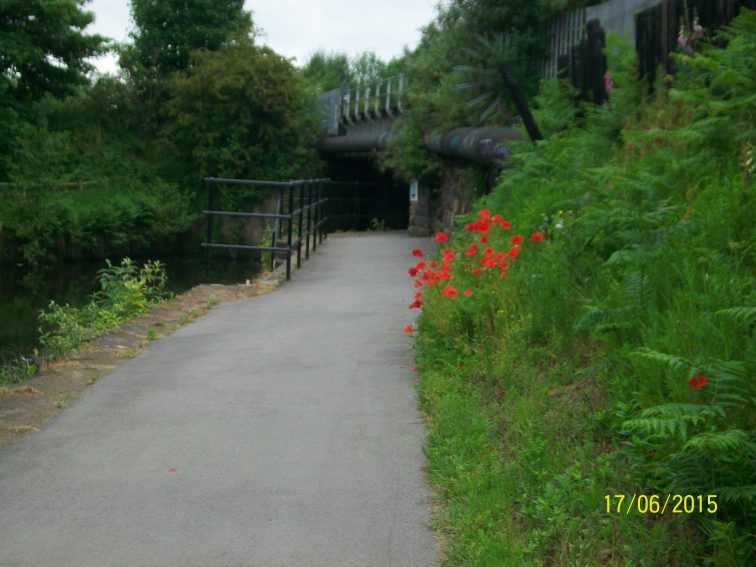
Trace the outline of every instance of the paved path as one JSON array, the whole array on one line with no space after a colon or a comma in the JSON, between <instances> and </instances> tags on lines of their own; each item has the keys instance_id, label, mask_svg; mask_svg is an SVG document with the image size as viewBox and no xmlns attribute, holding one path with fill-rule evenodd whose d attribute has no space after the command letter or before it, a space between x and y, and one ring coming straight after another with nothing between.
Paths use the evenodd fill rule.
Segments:
<instances>
[{"instance_id":1,"label":"paved path","mask_svg":"<svg viewBox=\"0 0 756 567\"><path fill-rule=\"evenodd\" d=\"M406 274L411 248L430 242L396 234L331 237L289 282L271 294L216 306L210 313L161 340L89 389L42 429L0 450L0 567L15 566L287 566L359 567L426 566L435 563L434 540L428 528L427 492L421 471L423 430L416 412L410 342L402 330L412 314L406 307L414 294Z\"/></svg>"}]
</instances>

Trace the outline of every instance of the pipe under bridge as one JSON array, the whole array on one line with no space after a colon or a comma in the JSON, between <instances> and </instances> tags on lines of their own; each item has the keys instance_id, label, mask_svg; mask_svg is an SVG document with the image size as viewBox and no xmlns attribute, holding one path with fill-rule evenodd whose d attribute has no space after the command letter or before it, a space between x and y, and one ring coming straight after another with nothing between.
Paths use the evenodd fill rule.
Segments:
<instances>
[{"instance_id":1,"label":"pipe under bridge","mask_svg":"<svg viewBox=\"0 0 756 567\"><path fill-rule=\"evenodd\" d=\"M334 89L323 94L317 99L321 117L321 133L320 150L325 154L360 157L385 148L392 137L395 121L405 112L406 76L400 75L372 85ZM509 142L522 139L521 133L512 128L490 126L486 127L463 127L436 134L427 135L424 140L425 146L431 151L448 156L468 159L483 163L489 163L506 158L509 153Z\"/></svg>"}]
</instances>

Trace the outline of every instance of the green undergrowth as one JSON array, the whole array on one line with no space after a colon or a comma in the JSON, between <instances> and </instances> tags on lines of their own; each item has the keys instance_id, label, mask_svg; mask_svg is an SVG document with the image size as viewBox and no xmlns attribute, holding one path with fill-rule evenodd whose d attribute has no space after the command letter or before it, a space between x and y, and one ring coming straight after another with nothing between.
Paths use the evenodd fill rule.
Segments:
<instances>
[{"instance_id":1,"label":"green undergrowth","mask_svg":"<svg viewBox=\"0 0 756 567\"><path fill-rule=\"evenodd\" d=\"M425 290L416 343L420 401L428 420L428 474L441 503L435 526L447 537L446 565L752 565L756 452L754 371L756 367L756 290L755 286L756 149L756 59L756 12L745 11L708 46L699 43L695 55L677 57L678 72L648 96L648 86L633 81L634 65L627 49L611 47L608 54L614 85L608 105L572 107L569 89L554 82L544 86L537 118L550 137L536 146L521 144L493 192L481 200L478 213L461 221L467 223L499 213L513 224L509 231L494 223L484 245L475 226L456 231L447 247L455 250L450 280ZM632 495L646 495L702 495L704 512L674 513L674 499L664 513L627 511ZM499 266L472 273L485 245L506 252L515 233L526 237L503 271ZM716 495L716 512L708 513L707 496ZM478 242L478 252L465 256L471 242ZM620 514L614 495L626 495Z\"/></svg>"},{"instance_id":2,"label":"green undergrowth","mask_svg":"<svg viewBox=\"0 0 756 567\"><path fill-rule=\"evenodd\" d=\"M108 259L106 268L99 271L98 278L100 289L90 297L88 302L81 307L59 304L53 301L39 314L40 332L40 349L32 356L15 358L0 364L0 385L18 383L35 375L41 361L67 354L133 318L147 313L151 307L167 297L165 290L166 278L165 267L160 261L148 261L141 267L129 258L124 258L120 265L112 265Z\"/></svg>"}]
</instances>

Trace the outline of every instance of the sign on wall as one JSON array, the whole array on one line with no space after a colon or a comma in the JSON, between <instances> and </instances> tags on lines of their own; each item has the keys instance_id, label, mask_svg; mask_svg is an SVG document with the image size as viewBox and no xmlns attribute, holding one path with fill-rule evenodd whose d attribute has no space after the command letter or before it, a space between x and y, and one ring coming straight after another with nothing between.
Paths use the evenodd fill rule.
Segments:
<instances>
[{"instance_id":1,"label":"sign on wall","mask_svg":"<svg viewBox=\"0 0 756 567\"><path fill-rule=\"evenodd\" d=\"M410 184L410 201L415 202L419 201L419 188L418 181L413 179Z\"/></svg>"}]
</instances>

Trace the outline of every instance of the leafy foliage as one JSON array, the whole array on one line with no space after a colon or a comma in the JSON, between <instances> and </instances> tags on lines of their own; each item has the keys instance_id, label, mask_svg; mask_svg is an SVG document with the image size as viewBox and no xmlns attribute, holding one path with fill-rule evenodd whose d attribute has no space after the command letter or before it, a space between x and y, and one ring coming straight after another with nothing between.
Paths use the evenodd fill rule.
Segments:
<instances>
[{"instance_id":1,"label":"leafy foliage","mask_svg":"<svg viewBox=\"0 0 756 567\"><path fill-rule=\"evenodd\" d=\"M106 267L98 275L101 289L91 299L89 303L80 308L57 304L53 302L39 314L39 320L45 330L41 336L40 342L45 356L58 356L75 350L80 346L110 330L127 320L147 312L150 307L163 299L166 279L164 266L158 261L145 263L141 268L128 258L124 258L120 265L113 266L108 260Z\"/></svg>"},{"instance_id":2,"label":"leafy foliage","mask_svg":"<svg viewBox=\"0 0 756 567\"><path fill-rule=\"evenodd\" d=\"M0 6L0 98L10 96L19 101L37 100L47 93L60 96L70 93L73 88L86 82L84 75L92 66L85 59L103 52L104 48L104 38L96 35L85 35L84 30L94 19L93 13L81 10L87 0L59 0L52 2L45 0L4 0Z\"/></svg>"},{"instance_id":3,"label":"leafy foliage","mask_svg":"<svg viewBox=\"0 0 756 567\"><path fill-rule=\"evenodd\" d=\"M197 186L203 176L232 177L254 179L282 179L306 176L316 158L313 147L316 133L316 118L314 100L305 96L301 79L287 60L266 47L257 47L242 39L217 51L201 50L194 52L190 73L174 77L170 89L170 99L165 106L169 119L162 132L163 143L174 158L174 176L185 186Z\"/></svg>"},{"instance_id":4,"label":"leafy foliage","mask_svg":"<svg viewBox=\"0 0 756 567\"><path fill-rule=\"evenodd\" d=\"M542 231L548 244L508 270L506 277L469 308L442 298L428 298L419 322L417 362L424 375L419 391L436 435L429 450L431 476L449 498L440 523L452 535L448 563L493 564L686 564L749 565L754 508L756 330L753 325L756 196L752 168L742 157L753 147L756 73L750 54L756 49L756 13L746 10L713 41L697 43L698 53L679 57L679 73L649 99L634 79L634 61L613 41L607 50L615 86L609 104L563 111L572 103L569 87L545 84L535 113L551 136L543 143L518 145L496 188L477 205L502 213L521 231ZM715 516L665 517L607 516L601 504L605 494L716 494L721 505ZM494 467L470 472L468 460L446 451L454 433L435 429L457 397L479 409L491 424L471 445L490 447ZM464 250L469 237L454 235L450 247ZM480 481L489 489L484 502L473 498ZM492 232L486 246L501 247L503 236Z\"/></svg>"}]
</instances>

